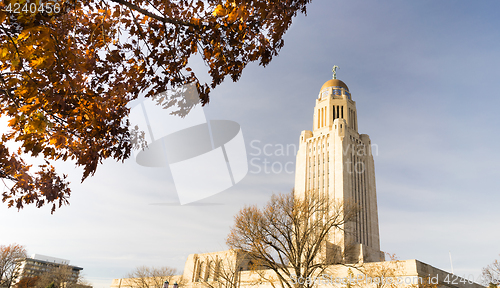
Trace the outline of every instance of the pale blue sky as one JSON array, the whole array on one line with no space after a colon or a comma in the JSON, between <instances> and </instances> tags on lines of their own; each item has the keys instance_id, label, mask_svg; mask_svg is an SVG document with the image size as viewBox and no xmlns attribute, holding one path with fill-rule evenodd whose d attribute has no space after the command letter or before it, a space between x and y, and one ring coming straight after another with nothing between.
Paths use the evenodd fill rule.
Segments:
<instances>
[{"instance_id":1,"label":"pale blue sky","mask_svg":"<svg viewBox=\"0 0 500 288\"><path fill-rule=\"evenodd\" d=\"M287 34L281 54L266 68L249 65L238 83L227 82L213 92L211 102L205 110L208 118L233 120L241 125L248 153L256 152L249 144L256 139L260 145L297 144L301 130L312 130L313 107L321 85L330 78L332 65L341 66L337 74L348 86L357 105L359 132L368 134L380 152L375 157L381 246L383 251L394 253L402 259L416 259L450 272L450 251L455 274L478 278L481 268L500 257L499 159L500 57L500 3L496 1L313 1L308 8L308 17L299 16ZM76 171L70 163L63 165L73 182L71 204L50 215L48 209L27 208L20 212L4 207L0 209L0 244L15 242L26 245L29 252L70 259L72 264L82 267L85 275L97 287L109 287L112 279L121 277L138 265L168 265L182 270L188 254L223 250L233 215L246 204L265 204L272 192L288 192L294 185L294 174L250 173L237 185L196 205L181 206L164 204L177 202L175 188L168 169L143 168L130 159L124 163L104 162L94 177L80 184L81 171ZM266 157L268 161L284 164L295 161L294 155ZM248 156L255 163L262 163L264 156Z\"/></svg>"}]
</instances>

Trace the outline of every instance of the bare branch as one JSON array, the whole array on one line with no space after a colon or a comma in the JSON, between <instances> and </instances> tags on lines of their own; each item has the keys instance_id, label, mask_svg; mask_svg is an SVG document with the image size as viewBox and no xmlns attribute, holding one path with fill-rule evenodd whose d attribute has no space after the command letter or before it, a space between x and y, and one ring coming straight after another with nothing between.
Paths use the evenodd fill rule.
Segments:
<instances>
[{"instance_id":1,"label":"bare branch","mask_svg":"<svg viewBox=\"0 0 500 288\"><path fill-rule=\"evenodd\" d=\"M293 193L282 195L273 195L271 199L266 206L260 209L255 206L243 208L235 217L235 223L227 240L227 244L233 249L238 249L243 251L262 268L271 269L276 276L268 276L261 273L261 278L267 281L279 281L282 287L292 288L297 287L311 288L315 283L301 283L291 281L293 277L300 277L306 279L323 272L330 264L342 263L344 256L336 253L328 252L326 248L326 240L330 240L329 235L336 230L341 230L344 224L356 215L356 207L319 197L308 197L304 199L294 198Z\"/></svg>"},{"instance_id":2,"label":"bare branch","mask_svg":"<svg viewBox=\"0 0 500 288\"><path fill-rule=\"evenodd\" d=\"M180 25L194 27L199 28L200 26L193 23L173 19L160 16L156 14L144 9L137 6L129 2L122 0L111 0L111 1L116 3L121 4L131 9L141 13L147 16L155 19L160 21L164 23L168 23L176 25Z\"/></svg>"}]
</instances>

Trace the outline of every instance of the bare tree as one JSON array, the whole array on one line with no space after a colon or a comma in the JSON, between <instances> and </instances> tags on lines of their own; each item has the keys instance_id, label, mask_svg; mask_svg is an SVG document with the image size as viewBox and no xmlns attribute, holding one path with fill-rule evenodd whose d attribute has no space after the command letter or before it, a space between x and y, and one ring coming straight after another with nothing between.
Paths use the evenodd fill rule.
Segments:
<instances>
[{"instance_id":1,"label":"bare tree","mask_svg":"<svg viewBox=\"0 0 500 288\"><path fill-rule=\"evenodd\" d=\"M482 269L482 276L481 274L483 284L488 285L492 288L497 288L500 284L500 264L499 260L495 260L493 263Z\"/></svg>"},{"instance_id":2,"label":"bare tree","mask_svg":"<svg viewBox=\"0 0 500 288\"><path fill-rule=\"evenodd\" d=\"M342 257L331 258L326 252L326 241L331 233L338 229L342 230L345 223L355 217L357 210L354 205L349 205L317 196L311 197L305 196L300 198L294 197L293 192L289 194L273 195L267 205L261 209L256 206L244 207L235 217L235 223L227 239L227 243L230 248L246 252L261 272L261 276L273 286L278 283L283 287L301 287L310 288L316 284L312 281L303 281L315 277L323 272L329 265L339 263ZM269 274L263 269L270 269L273 273Z\"/></svg>"},{"instance_id":3,"label":"bare tree","mask_svg":"<svg viewBox=\"0 0 500 288\"><path fill-rule=\"evenodd\" d=\"M162 288L165 281L172 282L172 280L177 273L177 269L164 266L166 267L154 267L140 266L136 268L131 272L127 274L127 281L125 285L135 288ZM178 279L177 282L182 282L182 280Z\"/></svg>"},{"instance_id":4,"label":"bare tree","mask_svg":"<svg viewBox=\"0 0 500 288\"><path fill-rule=\"evenodd\" d=\"M347 273L347 277L344 277L345 285L346 288L362 288L366 287L381 288L399 288L404 286L408 288L437 288L441 286L437 281L438 277L431 277L431 275L421 276L409 275L405 270L404 261L399 261L395 254L386 253L387 257L391 260L387 261L364 263L348 268ZM332 266L327 269L328 272L332 272L339 268L338 266ZM333 278L327 279L333 284Z\"/></svg>"},{"instance_id":5,"label":"bare tree","mask_svg":"<svg viewBox=\"0 0 500 288\"><path fill-rule=\"evenodd\" d=\"M361 268L365 275L365 279L369 277L373 279L380 279L379 281L373 281L376 288L396 288L398 287L396 280L398 270L401 269L401 263L394 254L387 253L387 255L391 261L378 262L371 264L366 264ZM393 281L382 281L381 279L392 279Z\"/></svg>"},{"instance_id":6,"label":"bare tree","mask_svg":"<svg viewBox=\"0 0 500 288\"><path fill-rule=\"evenodd\" d=\"M16 266L17 268L16 261L17 259L26 257L27 255L26 249L22 245L16 244L11 244L6 246L4 245L0 245L0 287L4 287L8 288L11 287L13 280L17 277L16 270Z\"/></svg>"},{"instance_id":7,"label":"bare tree","mask_svg":"<svg viewBox=\"0 0 500 288\"><path fill-rule=\"evenodd\" d=\"M37 282L39 278L38 276L33 276L31 277L23 277L18 281L16 282L14 287L19 288L30 288L35 287Z\"/></svg>"},{"instance_id":8,"label":"bare tree","mask_svg":"<svg viewBox=\"0 0 500 288\"><path fill-rule=\"evenodd\" d=\"M70 286L69 283L76 283L76 279L73 279L73 272L70 266L60 266L58 267L53 267L48 271L40 275L35 285L36 288L43 288L47 287L52 284L55 287L62 287L66 285Z\"/></svg>"},{"instance_id":9,"label":"bare tree","mask_svg":"<svg viewBox=\"0 0 500 288\"><path fill-rule=\"evenodd\" d=\"M350 279L353 277L354 281L348 285L354 287L364 287L368 284L375 288L396 288L400 286L396 280L399 275L398 274L403 267L402 262L398 260L395 254L386 253L390 261L377 262L371 263L365 263L355 268L359 274L354 277L354 274L350 268L348 274Z\"/></svg>"},{"instance_id":10,"label":"bare tree","mask_svg":"<svg viewBox=\"0 0 500 288\"><path fill-rule=\"evenodd\" d=\"M57 267L53 267L47 271L38 276L35 283L33 287L38 288L45 288L49 286L57 288L74 288L86 286L89 286L89 283L80 275L79 271L74 271L71 266L61 265Z\"/></svg>"}]
</instances>

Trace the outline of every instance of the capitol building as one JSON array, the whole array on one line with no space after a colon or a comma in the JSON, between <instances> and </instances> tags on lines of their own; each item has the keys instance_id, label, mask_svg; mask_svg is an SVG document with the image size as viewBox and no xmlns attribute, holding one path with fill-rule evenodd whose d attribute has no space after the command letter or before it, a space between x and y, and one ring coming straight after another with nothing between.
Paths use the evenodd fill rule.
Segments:
<instances>
[{"instance_id":1,"label":"capitol building","mask_svg":"<svg viewBox=\"0 0 500 288\"><path fill-rule=\"evenodd\" d=\"M406 260L386 259L385 254L380 249L380 242L374 162L370 137L366 134L359 134L355 96L344 82L336 78L336 65L333 70L333 77L322 85L315 100L311 96L311 108L314 102L313 130L301 131L299 138L299 147L296 158L294 197L298 198L315 197L343 203L356 203L360 210L353 219L345 223L342 229L333 229L326 238L323 252L327 259L338 259L313 279L289 279L290 287L455 287L481 288L482 286L414 259ZM242 251L229 250L225 251L198 254L192 254L187 257L182 275L171 276L167 279L172 286L175 281L179 288L226 287L242 288L259 287L273 288L283 287L272 270L256 269L252 267L252 259ZM114 279L111 288L134 288L134 282L132 278ZM308 280L312 285L303 286Z\"/></svg>"}]
</instances>

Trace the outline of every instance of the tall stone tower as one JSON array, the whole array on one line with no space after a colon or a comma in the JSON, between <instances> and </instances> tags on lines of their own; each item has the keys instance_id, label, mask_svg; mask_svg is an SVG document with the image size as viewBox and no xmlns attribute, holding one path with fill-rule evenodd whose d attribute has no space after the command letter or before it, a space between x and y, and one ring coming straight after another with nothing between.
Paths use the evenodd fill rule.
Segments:
<instances>
[{"instance_id":1,"label":"tall stone tower","mask_svg":"<svg viewBox=\"0 0 500 288\"><path fill-rule=\"evenodd\" d=\"M297 155L295 183L295 197L301 197L308 195L314 197L320 197L345 203L356 203L361 210L354 221L346 223L343 231L333 231L326 244L326 254L342 252L344 262L350 263L359 262L375 262L383 260L384 255L380 250L378 218L374 166L370 139L368 135L358 133L358 127L356 106L352 98L347 85L336 78L336 65L333 78L324 83L320 90L314 109L313 131L302 131Z\"/></svg>"}]
</instances>

